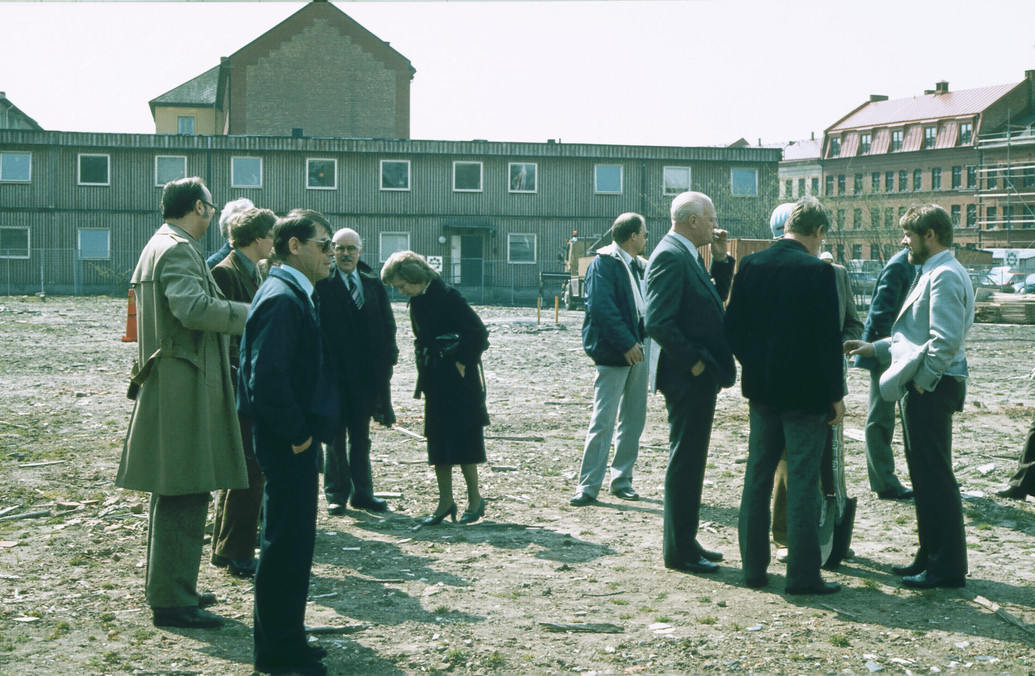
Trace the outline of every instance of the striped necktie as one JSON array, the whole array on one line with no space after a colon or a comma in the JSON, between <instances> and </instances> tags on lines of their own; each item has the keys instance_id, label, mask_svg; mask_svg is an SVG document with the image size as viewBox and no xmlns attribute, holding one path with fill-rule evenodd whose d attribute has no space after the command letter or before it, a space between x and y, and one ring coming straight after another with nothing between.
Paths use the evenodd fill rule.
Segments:
<instances>
[{"instance_id":1,"label":"striped necktie","mask_svg":"<svg viewBox=\"0 0 1035 676\"><path fill-rule=\"evenodd\" d=\"M353 275L351 273L346 277L347 287L357 308L362 308L362 300L359 294L359 288L356 283Z\"/></svg>"}]
</instances>

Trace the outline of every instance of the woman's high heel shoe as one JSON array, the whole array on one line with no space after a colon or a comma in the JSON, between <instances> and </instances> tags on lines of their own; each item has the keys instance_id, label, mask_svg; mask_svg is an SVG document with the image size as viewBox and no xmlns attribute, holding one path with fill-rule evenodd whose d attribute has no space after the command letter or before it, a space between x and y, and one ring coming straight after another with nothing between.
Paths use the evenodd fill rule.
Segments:
<instances>
[{"instance_id":1,"label":"woman's high heel shoe","mask_svg":"<svg viewBox=\"0 0 1035 676\"><path fill-rule=\"evenodd\" d=\"M422 520L420 526L430 526L437 525L443 521L447 515L450 517L451 521L455 523L458 510L456 503L454 502L449 508L440 514L433 515Z\"/></svg>"},{"instance_id":2,"label":"woman's high heel shoe","mask_svg":"<svg viewBox=\"0 0 1035 676\"><path fill-rule=\"evenodd\" d=\"M473 511L465 511L459 520L460 524L470 524L476 522L485 514L486 502L483 497L477 510Z\"/></svg>"}]
</instances>

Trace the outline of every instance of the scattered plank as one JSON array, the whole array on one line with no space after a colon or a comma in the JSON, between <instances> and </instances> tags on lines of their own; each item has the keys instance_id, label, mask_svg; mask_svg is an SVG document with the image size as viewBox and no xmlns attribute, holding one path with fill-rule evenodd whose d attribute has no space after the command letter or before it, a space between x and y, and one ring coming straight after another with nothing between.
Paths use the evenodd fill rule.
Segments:
<instances>
[{"instance_id":1,"label":"scattered plank","mask_svg":"<svg viewBox=\"0 0 1035 676\"><path fill-rule=\"evenodd\" d=\"M976 596L971 600L975 603L993 612L1003 620L1017 627L1030 636L1035 638L1035 631L1029 626L1015 616L1004 610L997 604L981 596Z\"/></svg>"},{"instance_id":2,"label":"scattered plank","mask_svg":"<svg viewBox=\"0 0 1035 676\"><path fill-rule=\"evenodd\" d=\"M545 441L545 437L535 436L492 436L486 435L485 439L509 441L524 441L541 443Z\"/></svg>"},{"instance_id":3,"label":"scattered plank","mask_svg":"<svg viewBox=\"0 0 1035 676\"><path fill-rule=\"evenodd\" d=\"M399 432L412 438L417 439L421 441L426 441L426 438L423 436L415 433L397 425L396 425L391 428Z\"/></svg>"},{"instance_id":4,"label":"scattered plank","mask_svg":"<svg viewBox=\"0 0 1035 676\"><path fill-rule=\"evenodd\" d=\"M58 460L56 461L52 461L32 463L25 463L19 464L19 468L28 468L48 466L66 463L68 461L62 460Z\"/></svg>"},{"instance_id":5,"label":"scattered plank","mask_svg":"<svg viewBox=\"0 0 1035 676\"><path fill-rule=\"evenodd\" d=\"M18 424L7 421L0 420L0 424L9 426L14 427L19 429L28 430L28 426Z\"/></svg>"},{"instance_id":6,"label":"scattered plank","mask_svg":"<svg viewBox=\"0 0 1035 676\"><path fill-rule=\"evenodd\" d=\"M546 405L567 406L588 406L591 404L588 402L558 401L547 401L543 403Z\"/></svg>"},{"instance_id":7,"label":"scattered plank","mask_svg":"<svg viewBox=\"0 0 1035 676\"><path fill-rule=\"evenodd\" d=\"M492 465L490 467L491 471L497 472L518 471L518 466L500 465Z\"/></svg>"},{"instance_id":8,"label":"scattered plank","mask_svg":"<svg viewBox=\"0 0 1035 676\"><path fill-rule=\"evenodd\" d=\"M598 593L585 593L581 596L588 597L603 597L619 595L626 593L622 591L614 591L616 592Z\"/></svg>"},{"instance_id":9,"label":"scattered plank","mask_svg":"<svg viewBox=\"0 0 1035 676\"><path fill-rule=\"evenodd\" d=\"M850 612L842 610L832 606L825 604L819 603L820 606L838 614L843 615L849 617L853 619L858 619L858 616Z\"/></svg>"},{"instance_id":10,"label":"scattered plank","mask_svg":"<svg viewBox=\"0 0 1035 676\"><path fill-rule=\"evenodd\" d=\"M548 631L555 632L605 633L624 633L624 628L615 624L605 623L565 623L539 622L538 624Z\"/></svg>"},{"instance_id":11,"label":"scattered plank","mask_svg":"<svg viewBox=\"0 0 1035 676\"><path fill-rule=\"evenodd\" d=\"M16 505L0 509L0 516L6 515L20 508L20 505Z\"/></svg>"},{"instance_id":12,"label":"scattered plank","mask_svg":"<svg viewBox=\"0 0 1035 676\"><path fill-rule=\"evenodd\" d=\"M359 625L337 626L322 626L306 627L306 633L313 635L327 635L350 634L357 633L367 629L367 625Z\"/></svg>"},{"instance_id":13,"label":"scattered plank","mask_svg":"<svg viewBox=\"0 0 1035 676\"><path fill-rule=\"evenodd\" d=\"M51 514L50 510L40 510L42 511L27 512L27 513L11 515L0 517L0 521L9 521L33 518L42 517L49 517Z\"/></svg>"}]
</instances>

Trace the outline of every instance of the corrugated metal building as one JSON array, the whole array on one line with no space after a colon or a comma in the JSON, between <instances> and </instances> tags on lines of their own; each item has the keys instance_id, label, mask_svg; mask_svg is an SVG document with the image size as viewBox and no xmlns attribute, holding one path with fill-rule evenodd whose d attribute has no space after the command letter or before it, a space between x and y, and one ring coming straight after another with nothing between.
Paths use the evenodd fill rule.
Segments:
<instances>
[{"instance_id":1,"label":"corrugated metal building","mask_svg":"<svg viewBox=\"0 0 1035 676\"><path fill-rule=\"evenodd\" d=\"M0 177L0 292L90 293L124 291L140 250L160 222L158 207L163 183L183 175L201 175L220 204L242 196L282 214L298 206L323 211L336 226L355 228L365 240L364 259L376 268L393 251L407 248L441 259L444 278L460 286L476 302L527 302L539 292L540 272L562 270L556 256L573 230L585 234L604 233L619 213L633 210L645 215L653 242L668 229L668 208L673 195L690 188L713 196L721 225L737 237L765 237L767 217L776 199L779 148L664 147L456 141L309 138L300 137L152 135L1 130L0 165L17 168ZM220 247L218 228L211 227L202 245L210 252Z\"/></svg>"}]
</instances>

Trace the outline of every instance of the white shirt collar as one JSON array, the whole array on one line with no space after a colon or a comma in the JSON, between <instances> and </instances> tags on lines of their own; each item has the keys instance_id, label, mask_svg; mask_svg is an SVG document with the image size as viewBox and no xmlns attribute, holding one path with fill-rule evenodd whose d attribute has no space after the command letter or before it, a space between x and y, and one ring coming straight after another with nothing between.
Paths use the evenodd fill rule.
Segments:
<instances>
[{"instance_id":1,"label":"white shirt collar","mask_svg":"<svg viewBox=\"0 0 1035 676\"><path fill-rule=\"evenodd\" d=\"M281 263L281 269L292 276L300 285L312 304L312 295L314 291L314 286L306 276L300 271L285 263Z\"/></svg>"}]
</instances>

